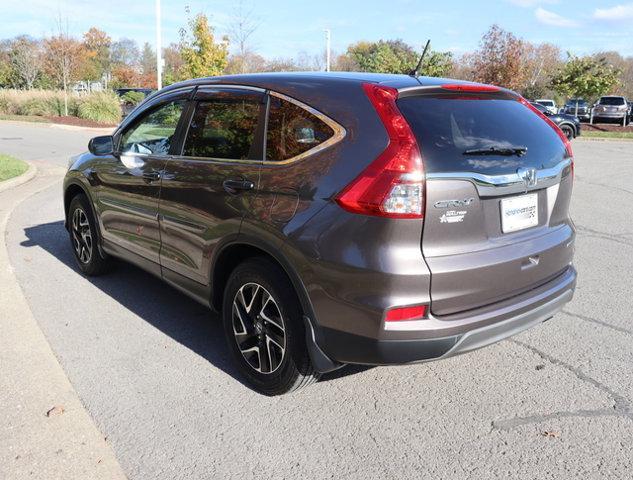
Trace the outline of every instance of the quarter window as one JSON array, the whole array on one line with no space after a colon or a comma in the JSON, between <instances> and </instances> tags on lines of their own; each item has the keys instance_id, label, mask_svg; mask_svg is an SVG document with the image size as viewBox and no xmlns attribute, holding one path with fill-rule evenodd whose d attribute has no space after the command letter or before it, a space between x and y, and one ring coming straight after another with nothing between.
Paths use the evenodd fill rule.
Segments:
<instances>
[{"instance_id":1,"label":"quarter window","mask_svg":"<svg viewBox=\"0 0 633 480\"><path fill-rule=\"evenodd\" d=\"M290 159L310 150L334 136L334 130L315 115L295 104L271 95L268 122L266 152L266 160L273 161L282 161Z\"/></svg>"},{"instance_id":2,"label":"quarter window","mask_svg":"<svg viewBox=\"0 0 633 480\"><path fill-rule=\"evenodd\" d=\"M120 151L123 153L137 153L164 156L168 154L181 115L183 110L184 100L180 100L165 104L152 111L137 122L123 134L120 145Z\"/></svg>"},{"instance_id":3,"label":"quarter window","mask_svg":"<svg viewBox=\"0 0 633 480\"><path fill-rule=\"evenodd\" d=\"M254 140L258 122L260 107L260 102L252 96L237 96L225 95L217 99L203 101L199 102L191 122L184 149L184 156L226 159L254 159L256 150Z\"/></svg>"}]
</instances>

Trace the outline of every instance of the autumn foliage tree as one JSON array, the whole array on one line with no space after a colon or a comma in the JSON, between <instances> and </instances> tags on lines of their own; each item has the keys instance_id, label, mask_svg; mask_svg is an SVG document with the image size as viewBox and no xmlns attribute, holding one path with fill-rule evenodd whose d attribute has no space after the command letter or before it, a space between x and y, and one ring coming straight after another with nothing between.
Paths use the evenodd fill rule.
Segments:
<instances>
[{"instance_id":1,"label":"autumn foliage tree","mask_svg":"<svg viewBox=\"0 0 633 480\"><path fill-rule=\"evenodd\" d=\"M216 42L215 40L213 27L209 25L208 18L203 14L199 14L189 20L189 32L185 29L181 29L181 38L180 51L183 62L182 70L185 77L192 78L221 75L224 71L228 62L228 41L225 37L221 42Z\"/></svg>"},{"instance_id":2,"label":"autumn foliage tree","mask_svg":"<svg viewBox=\"0 0 633 480\"><path fill-rule=\"evenodd\" d=\"M503 86L512 89L520 89L524 84L525 72L522 68L522 58L523 42L511 33L504 30L497 25L493 25L483 36L479 48L471 57L473 76L475 81Z\"/></svg>"},{"instance_id":3,"label":"autumn foliage tree","mask_svg":"<svg viewBox=\"0 0 633 480\"><path fill-rule=\"evenodd\" d=\"M619 84L620 70L608 63L604 57L598 58L589 56L583 57L578 57L568 54L568 60L553 77L551 82L554 89L560 94L565 96L589 99L594 99L609 92Z\"/></svg>"},{"instance_id":4,"label":"autumn foliage tree","mask_svg":"<svg viewBox=\"0 0 633 480\"><path fill-rule=\"evenodd\" d=\"M71 83L79 79L81 68L84 64L87 58L87 52L83 43L71 37L60 21L59 24L58 34L44 40L45 57L45 68L49 74L64 91L64 114L68 116L68 90Z\"/></svg>"}]
</instances>

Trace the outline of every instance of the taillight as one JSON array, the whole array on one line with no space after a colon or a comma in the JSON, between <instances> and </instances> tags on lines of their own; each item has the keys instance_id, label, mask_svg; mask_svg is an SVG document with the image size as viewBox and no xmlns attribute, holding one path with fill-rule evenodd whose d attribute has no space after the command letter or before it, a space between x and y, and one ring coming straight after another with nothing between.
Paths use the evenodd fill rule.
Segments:
<instances>
[{"instance_id":1,"label":"taillight","mask_svg":"<svg viewBox=\"0 0 633 480\"><path fill-rule=\"evenodd\" d=\"M377 112L388 134L389 142L384 151L355 179L336 197L336 202L345 210L355 213L392 218L422 218L424 209L424 178L421 154L414 136L408 124L396 105L398 91L393 88L375 84L363 84L363 89Z\"/></svg>"},{"instance_id":2,"label":"taillight","mask_svg":"<svg viewBox=\"0 0 633 480\"><path fill-rule=\"evenodd\" d=\"M520 97L519 101L525 106L531 110L543 119L547 123L551 126L563 142L565 146L566 152L567 157L573 159L573 153L570 141L562 131L556 124L524 98Z\"/></svg>"}]
</instances>

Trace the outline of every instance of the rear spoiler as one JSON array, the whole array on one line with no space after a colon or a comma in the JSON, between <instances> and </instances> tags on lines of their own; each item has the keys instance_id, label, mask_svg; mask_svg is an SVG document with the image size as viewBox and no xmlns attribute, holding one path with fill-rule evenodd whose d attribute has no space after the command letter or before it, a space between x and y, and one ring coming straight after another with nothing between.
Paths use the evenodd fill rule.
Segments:
<instances>
[{"instance_id":1,"label":"rear spoiler","mask_svg":"<svg viewBox=\"0 0 633 480\"><path fill-rule=\"evenodd\" d=\"M511 90L504 88L491 85L465 82L461 83L448 83L432 85L424 85L407 87L398 89L398 97L402 98L410 96L447 94L452 95L458 94L475 97L482 96L504 99L510 99L520 101L522 96Z\"/></svg>"}]
</instances>

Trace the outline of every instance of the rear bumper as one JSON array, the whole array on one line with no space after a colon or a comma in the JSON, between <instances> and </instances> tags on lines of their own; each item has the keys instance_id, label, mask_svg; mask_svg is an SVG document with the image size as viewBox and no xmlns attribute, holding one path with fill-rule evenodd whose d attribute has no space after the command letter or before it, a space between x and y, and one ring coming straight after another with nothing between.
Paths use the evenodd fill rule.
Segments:
<instances>
[{"instance_id":1,"label":"rear bumper","mask_svg":"<svg viewBox=\"0 0 633 480\"><path fill-rule=\"evenodd\" d=\"M576 281L576 271L570 266L567 270L546 284L515 298L473 311L458 317L442 319L434 317L429 318L428 327L421 331L410 332L411 338L385 339L376 339L328 329L323 332L324 347L333 359L343 363L373 364L380 365L413 363L440 359L471 351L497 342L534 326L550 318L564 307L573 297Z\"/></svg>"},{"instance_id":2,"label":"rear bumper","mask_svg":"<svg viewBox=\"0 0 633 480\"><path fill-rule=\"evenodd\" d=\"M628 113L620 112L601 112L599 113L595 112L593 118L596 119L620 119L620 120L628 116Z\"/></svg>"}]
</instances>

